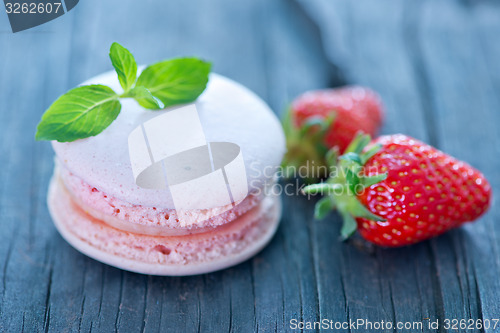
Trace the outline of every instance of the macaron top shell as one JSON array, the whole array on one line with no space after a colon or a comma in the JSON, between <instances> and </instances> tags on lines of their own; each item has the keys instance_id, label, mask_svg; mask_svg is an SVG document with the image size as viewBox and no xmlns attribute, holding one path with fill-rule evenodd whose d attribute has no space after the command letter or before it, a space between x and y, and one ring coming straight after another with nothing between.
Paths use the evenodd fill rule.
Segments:
<instances>
[{"instance_id":1,"label":"macaron top shell","mask_svg":"<svg viewBox=\"0 0 500 333\"><path fill-rule=\"evenodd\" d=\"M251 91L236 82L217 74L211 74L206 89L195 102L207 142L231 142L240 146L246 170L249 193L261 192L266 184L272 184L275 170L279 165L285 151L285 140L281 126L277 118L263 101ZM85 182L103 192L114 197L136 205L175 209L169 189L154 190L142 188L136 185L129 157L128 144L129 133L144 122L177 107L168 108L160 111L145 110L132 99L123 99L120 115L108 128L96 136L67 143L53 142L53 147L62 165ZM83 84L102 84L107 85L117 92L121 90L116 74L112 72L107 72L88 81Z\"/></svg>"}]
</instances>

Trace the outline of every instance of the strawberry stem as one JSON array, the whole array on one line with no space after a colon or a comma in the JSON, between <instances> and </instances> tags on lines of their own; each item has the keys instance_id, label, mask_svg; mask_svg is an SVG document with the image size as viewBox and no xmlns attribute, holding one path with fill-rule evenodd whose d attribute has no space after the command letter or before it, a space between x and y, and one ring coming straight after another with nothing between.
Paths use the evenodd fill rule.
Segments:
<instances>
[{"instance_id":1,"label":"strawberry stem","mask_svg":"<svg viewBox=\"0 0 500 333\"><path fill-rule=\"evenodd\" d=\"M318 176L328 176L319 174L328 164L327 157L328 149L324 142L326 133L333 123L334 119L334 113L326 118L315 116L309 118L298 128L293 122L291 108L285 114L282 120L282 124L286 136L287 152L283 160L282 165L284 170L296 170L302 166L306 166L313 168L318 168L316 172L309 170L314 177L305 177L308 182L317 181ZM283 176L286 178L291 178L293 172L285 172Z\"/></svg>"},{"instance_id":2,"label":"strawberry stem","mask_svg":"<svg viewBox=\"0 0 500 333\"><path fill-rule=\"evenodd\" d=\"M317 202L315 208L315 218L320 219L324 218L330 210L337 209L343 219L343 225L341 229L341 235L343 239L347 239L355 232L357 227L356 218L363 218L375 221L386 221L381 217L374 214L365 207L358 199L359 193L368 187L378 183L387 178L387 173L370 176L363 175L363 167L369 159L375 155L382 147L379 145L374 145L364 151L371 140L370 136L359 132L348 147L343 155L337 158L338 151L332 148L326 155L326 159L330 167L337 172L324 182L307 186L303 190L304 193L311 194L321 194L326 196Z\"/></svg>"}]
</instances>

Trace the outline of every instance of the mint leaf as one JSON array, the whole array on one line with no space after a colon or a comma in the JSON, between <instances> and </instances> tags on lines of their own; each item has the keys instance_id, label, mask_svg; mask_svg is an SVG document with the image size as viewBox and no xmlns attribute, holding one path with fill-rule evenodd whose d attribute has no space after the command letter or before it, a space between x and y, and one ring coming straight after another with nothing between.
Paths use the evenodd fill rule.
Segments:
<instances>
[{"instance_id":1,"label":"mint leaf","mask_svg":"<svg viewBox=\"0 0 500 333\"><path fill-rule=\"evenodd\" d=\"M193 102L204 90L208 81L208 75L211 68L211 64L196 58L178 58L160 62L147 67L141 74L138 79L136 85L145 87L156 97L162 101L166 107L178 104ZM148 103L138 102L144 107L148 107Z\"/></svg>"},{"instance_id":2,"label":"mint leaf","mask_svg":"<svg viewBox=\"0 0 500 333\"><path fill-rule=\"evenodd\" d=\"M111 45L109 56L111 60L113 66L117 72L119 81L121 85L125 92L128 92L135 82L137 77L137 65L135 60L132 54L125 48L116 42Z\"/></svg>"},{"instance_id":3,"label":"mint leaf","mask_svg":"<svg viewBox=\"0 0 500 333\"><path fill-rule=\"evenodd\" d=\"M101 85L89 85L75 88L58 98L49 108L44 114L37 128L36 140L56 140L60 142L68 142L97 135L110 125L116 118L120 112L121 108L121 104L118 100L118 96L111 88Z\"/></svg>"},{"instance_id":4,"label":"mint leaf","mask_svg":"<svg viewBox=\"0 0 500 333\"><path fill-rule=\"evenodd\" d=\"M121 109L120 98L133 98L142 106L148 109L156 110L173 105L192 102L205 90L208 80L211 64L196 58L179 58L160 62L146 68L137 80L137 65L133 56L127 49L117 43L113 43L110 48L109 56L118 76L120 84L124 91L121 95L116 94L111 88L103 85L94 85L82 86L71 90L57 99L44 114L37 128L36 140L56 140L62 142L69 142L97 135L109 126L117 117Z\"/></svg>"},{"instance_id":5,"label":"mint leaf","mask_svg":"<svg viewBox=\"0 0 500 333\"><path fill-rule=\"evenodd\" d=\"M120 96L125 98L128 97L134 98L140 105L148 109L156 110L159 109L163 109L164 105L162 101L152 95L150 91L146 88L141 86L136 86L127 93Z\"/></svg>"}]
</instances>

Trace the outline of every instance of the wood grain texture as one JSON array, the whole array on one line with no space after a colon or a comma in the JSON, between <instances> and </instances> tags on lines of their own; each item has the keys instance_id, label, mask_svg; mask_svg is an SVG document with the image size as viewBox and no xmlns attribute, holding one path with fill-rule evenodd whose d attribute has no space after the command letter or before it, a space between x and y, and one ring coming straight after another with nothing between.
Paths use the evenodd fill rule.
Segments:
<instances>
[{"instance_id":1,"label":"wood grain texture","mask_svg":"<svg viewBox=\"0 0 500 333\"><path fill-rule=\"evenodd\" d=\"M249 86L279 114L293 97L306 90L349 83L368 85L381 93L388 113L383 133L402 132L431 143L483 170L497 192L500 188L500 130L500 43L500 6L492 1L301 0L243 1L214 0L172 1L93 1L83 1L68 14L45 25L17 34L10 34L5 14L0 13L0 277L0 331L95 332L290 332L290 320L315 321L326 319L342 322L362 318L374 321L426 322L430 319L500 319L500 243L499 210L496 205L479 221L430 241L397 250L370 247L356 239L346 244L338 241L340 219L334 212L320 222L312 218L314 200L295 195L285 197L282 223L272 243L256 257L233 268L202 276L167 278L134 274L103 265L76 252L56 233L46 207L46 192L53 165L53 153L49 144L34 142L35 127L43 111L63 92L94 75L112 69L106 53L113 40L129 48L141 64L173 56L198 55L214 62L214 70ZM423 332L436 332L424 326ZM394 329L389 332L414 332Z\"/></svg>"},{"instance_id":2,"label":"wood grain texture","mask_svg":"<svg viewBox=\"0 0 500 333\"><path fill-rule=\"evenodd\" d=\"M490 180L494 189L498 188L498 130L495 125L499 123L498 86L499 68L490 61L499 47L491 38L500 31L498 22L492 14L500 9L492 2L423 1L415 2L385 1L376 2L368 1L346 2L317 0L313 1L300 1L304 8L320 25L326 52L330 60L339 63L350 81L365 83L380 92L387 106L388 120L383 131L387 133L403 132L430 143L482 170ZM349 293L353 302L359 301L361 295L368 295L369 302L354 305L348 309L357 310L355 317L381 318L368 304L380 304L391 320L412 321L423 318L458 319L496 318L500 314L498 276L498 226L494 225L500 214L495 205L480 222L449 233L437 239L403 250L375 250L380 272L372 277L374 282L379 278L380 284L366 285L366 289L360 286L367 276L358 281L348 280L347 291L352 281L354 286ZM376 262L363 262L364 272L371 266L376 269ZM388 291L390 301L385 302ZM360 267L359 259L354 262Z\"/></svg>"}]
</instances>

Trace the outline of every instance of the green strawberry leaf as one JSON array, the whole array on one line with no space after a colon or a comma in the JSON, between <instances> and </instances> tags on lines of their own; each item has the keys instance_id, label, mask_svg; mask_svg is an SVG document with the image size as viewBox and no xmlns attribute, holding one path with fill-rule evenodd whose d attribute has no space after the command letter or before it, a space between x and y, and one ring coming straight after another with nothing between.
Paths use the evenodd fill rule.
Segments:
<instances>
[{"instance_id":1,"label":"green strawberry leaf","mask_svg":"<svg viewBox=\"0 0 500 333\"><path fill-rule=\"evenodd\" d=\"M357 230L357 225L356 218L362 218L374 221L386 221L386 219L373 213L366 207L361 202L358 197L358 186L364 189L386 179L388 174L386 173L367 176L362 173L362 168L365 162L380 150L381 146L377 145L373 145L365 152L363 152L371 140L369 136L360 133L354 138L346 152L341 156L337 158L338 153L334 148L327 153L325 158L329 165L336 165L339 169L337 173L332 173L329 179L325 182L306 186L302 191L304 194L321 194L326 196L318 201L315 206L315 218L320 218L326 216L329 210L336 209L342 217L343 223L341 230L341 235L344 240L351 236Z\"/></svg>"},{"instance_id":2,"label":"green strawberry leaf","mask_svg":"<svg viewBox=\"0 0 500 333\"><path fill-rule=\"evenodd\" d=\"M160 62L147 67L141 74L138 79L136 85L145 87L156 97L162 101L166 107L178 104L193 102L205 89L208 81L208 75L211 68L211 64L196 58L178 58ZM148 102L140 101L141 106L145 107L150 106Z\"/></svg>"},{"instance_id":3,"label":"green strawberry leaf","mask_svg":"<svg viewBox=\"0 0 500 333\"><path fill-rule=\"evenodd\" d=\"M366 188L372 185L377 184L386 179L388 175L387 171L386 173L374 175L372 176L364 176L360 177L360 183L364 186L362 187Z\"/></svg>"},{"instance_id":4,"label":"green strawberry leaf","mask_svg":"<svg viewBox=\"0 0 500 333\"><path fill-rule=\"evenodd\" d=\"M283 129L286 137L288 139L292 134L293 136L293 130L294 132L291 116L291 108L288 108L284 113L281 120Z\"/></svg>"},{"instance_id":5,"label":"green strawberry leaf","mask_svg":"<svg viewBox=\"0 0 500 333\"><path fill-rule=\"evenodd\" d=\"M358 132L345 151L344 154L351 153L360 154L365 147L367 146L371 139L370 135L365 134L361 131L358 131Z\"/></svg>"},{"instance_id":6,"label":"green strawberry leaf","mask_svg":"<svg viewBox=\"0 0 500 333\"><path fill-rule=\"evenodd\" d=\"M132 88L129 92L120 96L125 98L128 97L134 98L139 104L148 109L155 110L162 109L165 107L162 101L155 97L151 93L147 88L141 86L137 86Z\"/></svg>"},{"instance_id":7,"label":"green strawberry leaf","mask_svg":"<svg viewBox=\"0 0 500 333\"><path fill-rule=\"evenodd\" d=\"M358 165L361 165L362 162L360 158L359 154L352 152L347 152L349 153L345 153L341 156L340 157L341 160L348 162L347 165L350 165L354 163Z\"/></svg>"},{"instance_id":8,"label":"green strawberry leaf","mask_svg":"<svg viewBox=\"0 0 500 333\"><path fill-rule=\"evenodd\" d=\"M329 196L326 196L321 199L316 203L314 212L314 216L317 220L322 219L327 216L330 211L333 210L335 206L334 203Z\"/></svg>"},{"instance_id":9,"label":"green strawberry leaf","mask_svg":"<svg viewBox=\"0 0 500 333\"><path fill-rule=\"evenodd\" d=\"M111 45L109 56L111 60L113 66L117 72L119 81L124 91L128 92L135 82L137 77L137 65L133 55L125 48L116 42Z\"/></svg>"},{"instance_id":10,"label":"green strawberry leaf","mask_svg":"<svg viewBox=\"0 0 500 333\"><path fill-rule=\"evenodd\" d=\"M333 193L336 191L342 191L343 189L342 185L338 184L324 183L317 183L319 184L314 184L306 186L302 189L302 192L306 194L315 194L328 195Z\"/></svg>"},{"instance_id":11,"label":"green strawberry leaf","mask_svg":"<svg viewBox=\"0 0 500 333\"><path fill-rule=\"evenodd\" d=\"M326 153L325 158L326 162L328 167L333 168L337 166L338 158L339 154L339 150L337 146L335 146L332 148Z\"/></svg>"},{"instance_id":12,"label":"green strawberry leaf","mask_svg":"<svg viewBox=\"0 0 500 333\"><path fill-rule=\"evenodd\" d=\"M363 165L372 157L382 148L381 144L378 144L374 145L365 152L363 152L360 156L361 162Z\"/></svg>"},{"instance_id":13,"label":"green strawberry leaf","mask_svg":"<svg viewBox=\"0 0 500 333\"><path fill-rule=\"evenodd\" d=\"M58 98L49 108L44 114L37 128L36 140L56 140L60 142L68 142L97 135L110 125L116 118L120 112L121 108L121 104L118 100L118 96L111 88L101 85L89 85L75 88Z\"/></svg>"},{"instance_id":14,"label":"green strawberry leaf","mask_svg":"<svg viewBox=\"0 0 500 333\"><path fill-rule=\"evenodd\" d=\"M374 221L386 221L386 219L371 212L355 197L350 197L348 201L349 211L352 216L365 218Z\"/></svg>"},{"instance_id":15,"label":"green strawberry leaf","mask_svg":"<svg viewBox=\"0 0 500 333\"><path fill-rule=\"evenodd\" d=\"M328 149L324 142L326 133L331 127L335 118L335 111L326 117L315 116L309 117L301 126L296 127L293 122L293 111L291 107L285 113L282 120L282 124L286 138L287 151L282 161L283 168L289 167L297 169L304 167L308 168L312 165L315 170L312 177L305 177L304 180L307 183L315 182L320 178L327 176L329 172L328 167L331 167L325 159ZM284 178L289 178L293 173L284 174Z\"/></svg>"},{"instance_id":16,"label":"green strawberry leaf","mask_svg":"<svg viewBox=\"0 0 500 333\"><path fill-rule=\"evenodd\" d=\"M343 224L340 231L342 239L345 240L352 236L355 232L357 229L357 225L356 221L351 214L347 213L343 213L345 214L341 214L343 218Z\"/></svg>"}]
</instances>

